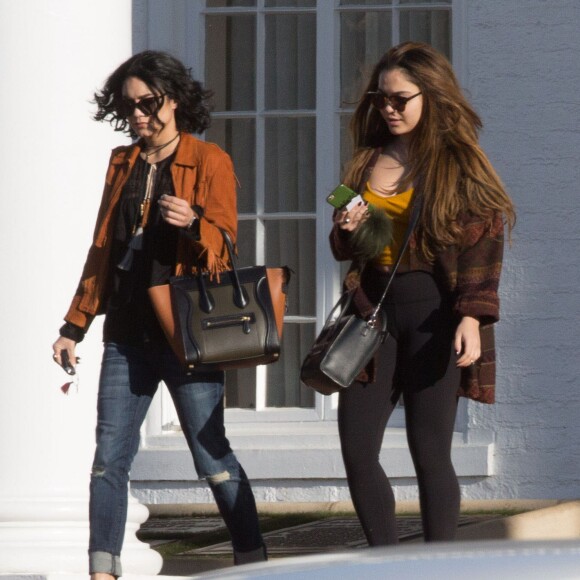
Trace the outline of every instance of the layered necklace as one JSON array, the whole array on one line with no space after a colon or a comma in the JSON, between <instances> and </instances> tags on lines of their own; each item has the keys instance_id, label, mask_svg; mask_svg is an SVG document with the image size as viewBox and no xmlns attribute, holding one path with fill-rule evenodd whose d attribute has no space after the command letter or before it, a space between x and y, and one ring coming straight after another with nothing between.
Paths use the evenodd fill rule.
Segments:
<instances>
[{"instance_id":1,"label":"layered necklace","mask_svg":"<svg viewBox=\"0 0 580 580\"><path fill-rule=\"evenodd\" d=\"M147 174L145 190L142 200L140 204L137 219L132 230L132 236L127 248L127 252L117 266L121 270L127 271L131 270L134 256L134 251L142 250L143 246L143 238L144 230L149 220L151 205L151 201L155 185L157 166L155 163L148 164L148 158L176 141L180 134L178 132L171 140L159 146L154 147L150 152L142 151L148 169Z\"/></svg>"},{"instance_id":2,"label":"layered necklace","mask_svg":"<svg viewBox=\"0 0 580 580\"><path fill-rule=\"evenodd\" d=\"M165 148L175 141L175 140L179 138L180 134L179 131L172 139L165 143L159 146L154 147L151 151L147 152L148 151L142 151L142 153L145 157L145 161L148 161L149 157L157 153Z\"/></svg>"}]
</instances>

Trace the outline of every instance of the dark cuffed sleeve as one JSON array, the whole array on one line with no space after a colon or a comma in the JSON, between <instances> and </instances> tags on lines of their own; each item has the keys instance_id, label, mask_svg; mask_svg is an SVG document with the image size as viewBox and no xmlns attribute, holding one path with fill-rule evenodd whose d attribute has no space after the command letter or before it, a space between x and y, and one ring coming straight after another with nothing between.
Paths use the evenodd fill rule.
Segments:
<instances>
[{"instance_id":1,"label":"dark cuffed sleeve","mask_svg":"<svg viewBox=\"0 0 580 580\"><path fill-rule=\"evenodd\" d=\"M200 218L196 218L193 222L189 227L180 229L180 233L185 236L190 240L198 243L201 239L200 222Z\"/></svg>"},{"instance_id":2,"label":"dark cuffed sleeve","mask_svg":"<svg viewBox=\"0 0 580 580\"><path fill-rule=\"evenodd\" d=\"M85 336L85 331L80 327L70 322L66 322L60 329L59 332L60 336L70 339L77 343L81 343Z\"/></svg>"}]
</instances>

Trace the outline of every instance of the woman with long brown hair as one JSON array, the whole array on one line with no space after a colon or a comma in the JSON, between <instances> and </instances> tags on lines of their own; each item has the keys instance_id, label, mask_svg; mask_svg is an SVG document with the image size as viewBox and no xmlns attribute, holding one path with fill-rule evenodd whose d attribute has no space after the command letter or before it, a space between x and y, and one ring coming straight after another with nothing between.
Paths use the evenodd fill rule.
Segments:
<instances>
[{"instance_id":1,"label":"woman with long brown hair","mask_svg":"<svg viewBox=\"0 0 580 580\"><path fill-rule=\"evenodd\" d=\"M361 316L367 316L381 296L405 237L413 207L418 207L418 220L382 308L388 324L389 335L374 359L352 386L340 393L338 419L343 457L353 502L370 546L397 543L394 495L378 459L387 422L399 399L403 396L409 446L416 471L425 539L429 541L453 540L461 503L459 485L451 460L451 443L459 395L486 403L494 402L495 361L493 325L499 318L498 284L502 264L504 224L511 231L515 221L514 208L497 174L477 141L482 122L464 96L448 60L430 45L407 42L391 48L376 65L351 122L355 151L343 181L361 193L363 201L353 208L335 212L330 244L337 260L354 260L345 280L345 287L354 293L353 301ZM392 220L392 241L375 253L361 234L372 223L372 212L385 212Z\"/></svg>"}]
</instances>

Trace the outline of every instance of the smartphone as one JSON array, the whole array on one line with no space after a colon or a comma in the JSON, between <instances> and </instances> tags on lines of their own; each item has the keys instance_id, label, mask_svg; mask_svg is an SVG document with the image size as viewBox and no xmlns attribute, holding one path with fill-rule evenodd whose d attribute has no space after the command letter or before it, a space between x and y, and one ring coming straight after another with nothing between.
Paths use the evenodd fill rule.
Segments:
<instances>
[{"instance_id":1,"label":"smartphone","mask_svg":"<svg viewBox=\"0 0 580 580\"><path fill-rule=\"evenodd\" d=\"M357 193L343 184L341 184L330 193L326 198L327 202L337 209L341 209L348 205L352 201L357 197L361 197Z\"/></svg>"},{"instance_id":2,"label":"smartphone","mask_svg":"<svg viewBox=\"0 0 580 580\"><path fill-rule=\"evenodd\" d=\"M75 369L70 362L69 354L67 350L61 350L60 354L61 358L61 365L64 370L67 374L72 376L76 374L76 370Z\"/></svg>"}]
</instances>

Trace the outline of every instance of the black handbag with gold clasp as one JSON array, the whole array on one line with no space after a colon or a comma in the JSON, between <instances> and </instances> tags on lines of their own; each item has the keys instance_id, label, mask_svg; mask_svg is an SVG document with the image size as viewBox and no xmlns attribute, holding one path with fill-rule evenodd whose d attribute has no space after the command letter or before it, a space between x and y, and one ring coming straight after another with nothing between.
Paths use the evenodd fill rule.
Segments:
<instances>
[{"instance_id":1,"label":"black handbag with gold clasp","mask_svg":"<svg viewBox=\"0 0 580 580\"><path fill-rule=\"evenodd\" d=\"M150 288L149 293L158 318L171 345L188 370L221 370L266 364L277 361L280 355L282 333L290 271L288 267L272 268L261 266L237 268L232 243L227 233L221 229L232 267L211 279L207 272L189 276L173 277L168 285Z\"/></svg>"}]
</instances>

